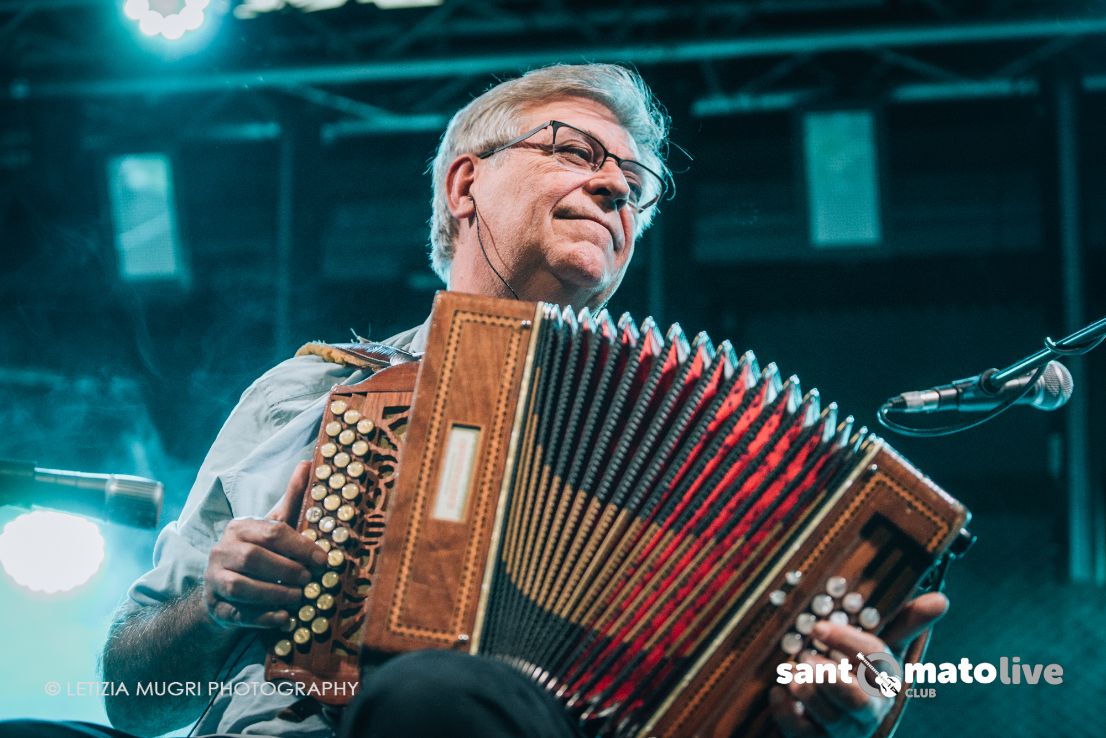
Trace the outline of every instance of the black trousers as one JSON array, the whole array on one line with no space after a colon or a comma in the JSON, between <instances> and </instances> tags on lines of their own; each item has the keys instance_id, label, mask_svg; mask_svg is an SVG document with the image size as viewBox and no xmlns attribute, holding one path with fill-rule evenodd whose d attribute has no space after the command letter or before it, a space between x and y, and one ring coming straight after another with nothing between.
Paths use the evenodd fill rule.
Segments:
<instances>
[{"instance_id":1,"label":"black trousers","mask_svg":"<svg viewBox=\"0 0 1106 738\"><path fill-rule=\"evenodd\" d=\"M337 738L459 738L465 736L476 738L582 738L574 722L552 697L512 669L494 660L446 651L422 651L399 656L385 663L363 682L359 694L346 709ZM136 738L129 733L87 723L17 720L0 722L0 738Z\"/></svg>"}]
</instances>

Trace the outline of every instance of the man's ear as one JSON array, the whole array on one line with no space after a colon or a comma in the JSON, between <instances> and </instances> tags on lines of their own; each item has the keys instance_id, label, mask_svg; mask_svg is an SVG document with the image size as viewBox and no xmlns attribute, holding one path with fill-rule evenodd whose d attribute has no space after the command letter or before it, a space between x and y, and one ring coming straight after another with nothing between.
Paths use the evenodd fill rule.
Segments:
<instances>
[{"instance_id":1,"label":"man's ear","mask_svg":"<svg viewBox=\"0 0 1106 738\"><path fill-rule=\"evenodd\" d=\"M463 154L455 159L448 168L445 181L445 191L449 212L458 220L467 220L475 214L475 205L471 191L475 177L476 157L471 154Z\"/></svg>"}]
</instances>

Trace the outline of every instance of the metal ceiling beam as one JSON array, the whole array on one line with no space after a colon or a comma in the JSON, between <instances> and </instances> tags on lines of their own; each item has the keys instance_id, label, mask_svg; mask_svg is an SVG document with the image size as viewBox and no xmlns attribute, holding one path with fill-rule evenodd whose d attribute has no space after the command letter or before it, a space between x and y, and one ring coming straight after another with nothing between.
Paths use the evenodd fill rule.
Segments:
<instances>
[{"instance_id":1,"label":"metal ceiling beam","mask_svg":"<svg viewBox=\"0 0 1106 738\"><path fill-rule=\"evenodd\" d=\"M319 85L455 77L515 71L554 62L581 59L628 62L644 65L681 63L740 58L835 52L884 47L909 47L988 43L1059 37L1081 37L1106 34L1106 17L1073 17L1052 19L873 29L856 29L763 37L681 41L613 47L466 55L447 58L393 60L162 77L144 77L58 82L13 81L3 96L8 99L197 93L242 88L258 89L296 85Z\"/></svg>"}]
</instances>

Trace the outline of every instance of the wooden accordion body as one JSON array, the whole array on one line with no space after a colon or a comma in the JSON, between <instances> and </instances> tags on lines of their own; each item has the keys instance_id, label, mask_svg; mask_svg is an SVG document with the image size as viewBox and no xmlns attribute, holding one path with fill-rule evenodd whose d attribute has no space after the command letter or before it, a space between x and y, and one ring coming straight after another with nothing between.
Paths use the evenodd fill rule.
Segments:
<instances>
[{"instance_id":1,"label":"wooden accordion body","mask_svg":"<svg viewBox=\"0 0 1106 738\"><path fill-rule=\"evenodd\" d=\"M302 682L356 681L360 658L427 648L456 648L505 660L558 697L593 733L658 737L756 735L772 731L766 700L778 666L809 646L814 617L833 617L877 632L960 534L969 513L884 443L819 401L816 389L803 396L795 378L782 382L773 364L760 371L752 353L739 357L726 342L715 350L704 333L689 343L676 325L663 337L648 318L639 328L627 316L616 324L604 314L575 316L549 305L439 293L423 360L386 369L357 385L334 388L322 425L299 529L332 553L329 573L306 587L303 605L273 648L266 674Z\"/></svg>"}]
</instances>

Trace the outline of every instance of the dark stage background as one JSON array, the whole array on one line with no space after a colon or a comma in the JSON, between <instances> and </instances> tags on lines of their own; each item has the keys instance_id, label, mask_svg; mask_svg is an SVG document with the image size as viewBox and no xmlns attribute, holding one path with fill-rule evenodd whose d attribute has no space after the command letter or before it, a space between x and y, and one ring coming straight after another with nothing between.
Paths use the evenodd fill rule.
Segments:
<instances>
[{"instance_id":1,"label":"dark stage background","mask_svg":"<svg viewBox=\"0 0 1106 738\"><path fill-rule=\"evenodd\" d=\"M663 204L611 306L753 349L871 426L884 398L1008 364L1106 313L1106 3L931 0L766 0L762 2L464 2L406 10L349 2L309 13L300 1L246 18L261 3L211 3L204 26L175 42L143 36L115 3L86 0L0 0L0 457L36 461L42 466L151 476L166 482L166 522L179 513L196 468L223 420L250 381L309 339L347 340L350 329L377 339L419 323L440 284L427 266L428 162L448 116L499 77L550 62L617 61L635 64L670 111L677 199ZM939 627L928 660L1057 662L1065 668L1062 686L958 685L911 705L899 735L1100 735L1104 664L1106 354L1071 361L1077 381L1073 403L1053 415L1017 408L980 429L939 440L888 439L973 511L979 543L950 573L951 611ZM95 661L113 606L150 560L154 533L104 524L105 564L85 585L53 596L33 592L0 575L0 624L9 641L0 689L0 715L104 719L98 697L66 693L66 685L96 679ZM113 207L112 161L135 153L164 157L178 245L178 269L155 279L128 279L117 245L122 222ZM816 245L810 210L864 205L858 189L818 202L807 169L816 154L830 167L858 151L873 155L876 190L866 217L879 223L877 237ZM807 120L831 111L858 111L872 129L815 154L805 150ZM64 685L58 697L43 692L48 680ZM0 525L21 512L4 506ZM59 546L47 533L36 546Z\"/></svg>"}]
</instances>

